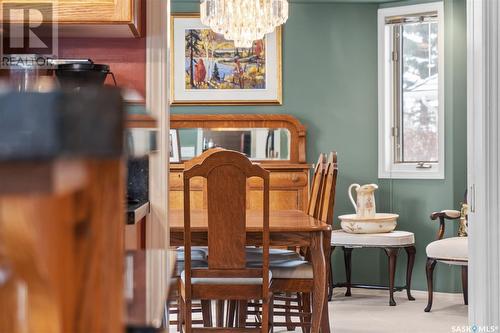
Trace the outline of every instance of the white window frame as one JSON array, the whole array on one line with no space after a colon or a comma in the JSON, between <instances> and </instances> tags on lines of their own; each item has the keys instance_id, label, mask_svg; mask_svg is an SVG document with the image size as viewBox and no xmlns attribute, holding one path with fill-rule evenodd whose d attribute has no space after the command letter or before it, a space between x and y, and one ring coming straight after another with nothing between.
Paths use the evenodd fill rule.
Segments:
<instances>
[{"instance_id":1,"label":"white window frame","mask_svg":"<svg viewBox=\"0 0 500 333\"><path fill-rule=\"evenodd\" d=\"M407 179L445 179L445 141L444 70L444 11L443 2L428 3L415 5L378 9L378 16L378 160L378 178ZM438 80L439 84L438 91L438 143L439 154L437 163L426 163L427 168L418 168L418 163L395 163L394 154L393 123L394 119L393 100L393 93L391 82L393 78L392 71L392 41L390 29L386 24L386 18L401 15L408 15L429 12L438 12Z\"/></svg>"}]
</instances>

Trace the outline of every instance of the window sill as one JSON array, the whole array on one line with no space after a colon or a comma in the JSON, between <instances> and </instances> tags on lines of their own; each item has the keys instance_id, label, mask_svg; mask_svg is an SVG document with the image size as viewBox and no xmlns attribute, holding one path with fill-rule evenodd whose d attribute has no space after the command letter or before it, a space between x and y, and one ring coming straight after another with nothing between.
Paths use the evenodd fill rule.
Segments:
<instances>
[{"instance_id":1,"label":"window sill","mask_svg":"<svg viewBox=\"0 0 500 333\"><path fill-rule=\"evenodd\" d=\"M445 179L444 172L444 166L441 164L434 164L432 168L428 169L418 169L416 164L411 164L402 166L393 164L391 168L379 168L378 177L380 179Z\"/></svg>"}]
</instances>

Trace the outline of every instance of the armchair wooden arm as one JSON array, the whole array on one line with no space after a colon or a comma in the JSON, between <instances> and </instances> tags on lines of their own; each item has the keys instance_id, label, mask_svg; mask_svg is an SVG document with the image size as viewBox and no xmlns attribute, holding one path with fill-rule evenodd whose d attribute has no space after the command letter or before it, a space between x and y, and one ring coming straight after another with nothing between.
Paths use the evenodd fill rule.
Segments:
<instances>
[{"instance_id":1,"label":"armchair wooden arm","mask_svg":"<svg viewBox=\"0 0 500 333\"><path fill-rule=\"evenodd\" d=\"M439 240L443 238L445 230L445 219L452 220L459 220L461 215L460 211L454 210L444 210L439 212L434 212L430 215L431 220L435 220L439 218L440 225L438 230L436 239Z\"/></svg>"}]
</instances>

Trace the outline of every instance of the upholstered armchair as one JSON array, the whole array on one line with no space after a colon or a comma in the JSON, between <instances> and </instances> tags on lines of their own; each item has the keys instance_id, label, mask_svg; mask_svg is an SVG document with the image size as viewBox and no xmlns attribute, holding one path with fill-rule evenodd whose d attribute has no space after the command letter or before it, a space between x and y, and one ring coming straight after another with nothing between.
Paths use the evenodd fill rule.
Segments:
<instances>
[{"instance_id":1,"label":"upholstered armchair","mask_svg":"<svg viewBox=\"0 0 500 333\"><path fill-rule=\"evenodd\" d=\"M457 265L461 266L462 272L462 283L464 302L466 306L468 303L467 279L468 261L468 248L467 225L467 205L463 203L461 211L453 210L444 210L440 212L434 212L431 216L431 220L435 220L439 219L439 227L437 235L437 240L429 244L426 248L427 259L426 270L428 289L428 304L424 311L428 313L431 309L433 300L433 273L437 262L440 262L452 265ZM444 238L446 220L460 220L459 237Z\"/></svg>"}]
</instances>

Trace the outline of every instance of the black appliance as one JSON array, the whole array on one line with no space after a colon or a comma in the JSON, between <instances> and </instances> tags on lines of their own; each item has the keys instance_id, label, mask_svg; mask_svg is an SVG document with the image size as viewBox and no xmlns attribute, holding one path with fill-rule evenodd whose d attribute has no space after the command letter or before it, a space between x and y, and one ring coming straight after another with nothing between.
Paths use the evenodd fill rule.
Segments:
<instances>
[{"instance_id":1,"label":"black appliance","mask_svg":"<svg viewBox=\"0 0 500 333\"><path fill-rule=\"evenodd\" d=\"M76 89L85 86L99 86L104 84L104 82L108 75L110 74L116 87L117 84L114 75L111 71L109 65L101 64L96 64L91 61L84 62L66 63L58 64L55 71L56 76L60 84L63 89Z\"/></svg>"}]
</instances>

